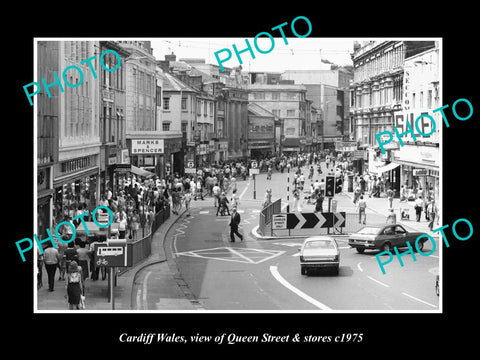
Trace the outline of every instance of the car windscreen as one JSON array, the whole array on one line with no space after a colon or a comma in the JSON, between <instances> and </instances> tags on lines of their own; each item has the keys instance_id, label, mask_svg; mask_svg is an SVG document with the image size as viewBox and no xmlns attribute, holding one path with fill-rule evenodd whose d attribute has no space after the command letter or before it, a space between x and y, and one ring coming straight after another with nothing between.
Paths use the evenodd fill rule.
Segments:
<instances>
[{"instance_id":1,"label":"car windscreen","mask_svg":"<svg viewBox=\"0 0 480 360\"><path fill-rule=\"evenodd\" d=\"M365 227L357 232L358 234L371 235L376 235L380 232L381 228L373 227Z\"/></svg>"},{"instance_id":2,"label":"car windscreen","mask_svg":"<svg viewBox=\"0 0 480 360\"><path fill-rule=\"evenodd\" d=\"M334 243L332 241L328 240L316 240L314 241L309 241L305 244L305 248L317 248L330 249L334 249L335 247Z\"/></svg>"}]
</instances>

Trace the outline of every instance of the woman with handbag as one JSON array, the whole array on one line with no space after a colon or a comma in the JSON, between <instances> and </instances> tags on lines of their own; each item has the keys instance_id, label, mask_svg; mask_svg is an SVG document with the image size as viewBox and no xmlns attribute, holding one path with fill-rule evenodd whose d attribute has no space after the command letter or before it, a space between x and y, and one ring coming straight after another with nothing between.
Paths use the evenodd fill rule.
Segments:
<instances>
[{"instance_id":1,"label":"woman with handbag","mask_svg":"<svg viewBox=\"0 0 480 360\"><path fill-rule=\"evenodd\" d=\"M69 310L77 310L84 309L84 299L82 273L81 267L79 267L76 261L72 261L69 265L67 274L66 279L65 288L67 301L69 305Z\"/></svg>"}]
</instances>

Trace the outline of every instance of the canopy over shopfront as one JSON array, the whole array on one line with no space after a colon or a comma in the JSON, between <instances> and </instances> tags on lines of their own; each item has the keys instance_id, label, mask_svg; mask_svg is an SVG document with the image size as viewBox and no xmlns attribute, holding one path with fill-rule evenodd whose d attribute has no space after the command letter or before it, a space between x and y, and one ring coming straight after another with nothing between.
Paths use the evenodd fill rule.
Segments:
<instances>
[{"instance_id":1,"label":"canopy over shopfront","mask_svg":"<svg viewBox=\"0 0 480 360\"><path fill-rule=\"evenodd\" d=\"M392 162L384 166L378 167L369 171L372 173L379 175L383 173L394 169L401 165L400 164Z\"/></svg>"},{"instance_id":2,"label":"canopy over shopfront","mask_svg":"<svg viewBox=\"0 0 480 360\"><path fill-rule=\"evenodd\" d=\"M151 178L151 177L155 176L155 174L151 172L141 168L131 165L131 169L130 170L133 174L147 178Z\"/></svg>"}]
</instances>

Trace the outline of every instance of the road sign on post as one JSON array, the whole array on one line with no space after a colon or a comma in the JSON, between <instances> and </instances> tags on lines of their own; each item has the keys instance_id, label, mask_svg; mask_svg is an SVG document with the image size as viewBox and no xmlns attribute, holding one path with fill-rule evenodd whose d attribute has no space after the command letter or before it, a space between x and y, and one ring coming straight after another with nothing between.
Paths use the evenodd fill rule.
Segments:
<instances>
[{"instance_id":1,"label":"road sign on post","mask_svg":"<svg viewBox=\"0 0 480 360\"><path fill-rule=\"evenodd\" d=\"M96 266L117 267L125 267L130 266L128 259L128 248L126 243L126 239L118 239L110 240L105 243L94 243L94 259Z\"/></svg>"},{"instance_id":2,"label":"road sign on post","mask_svg":"<svg viewBox=\"0 0 480 360\"><path fill-rule=\"evenodd\" d=\"M259 166L258 165L257 161L253 160L252 162L251 160L251 168L255 169Z\"/></svg>"}]
</instances>

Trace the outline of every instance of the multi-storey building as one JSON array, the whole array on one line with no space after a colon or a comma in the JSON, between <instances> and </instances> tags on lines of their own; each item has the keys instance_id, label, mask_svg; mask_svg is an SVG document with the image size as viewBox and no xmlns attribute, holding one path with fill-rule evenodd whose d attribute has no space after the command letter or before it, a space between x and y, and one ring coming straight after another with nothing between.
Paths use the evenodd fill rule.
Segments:
<instances>
[{"instance_id":1,"label":"multi-storey building","mask_svg":"<svg viewBox=\"0 0 480 360\"><path fill-rule=\"evenodd\" d=\"M257 159L275 152L275 115L262 107L256 103L249 103L248 107L249 112L248 116L249 128L248 140L249 138L248 146L251 158Z\"/></svg>"},{"instance_id":2,"label":"multi-storey building","mask_svg":"<svg viewBox=\"0 0 480 360\"><path fill-rule=\"evenodd\" d=\"M395 163L389 164L392 160L393 150L398 147L398 142L392 142L388 147L388 151L384 154L380 154L375 134L385 131L393 132L394 120L403 112L404 82L404 63L406 58L413 56L435 46L435 41L409 41L395 40L393 41L372 41L364 42L362 46L356 42L352 56L354 71L354 78L351 86L352 94L351 119L354 131L354 139L358 141L361 147L366 148L368 152L368 171L379 176L383 172L396 191L400 189L400 172L399 165Z\"/></svg>"},{"instance_id":3,"label":"multi-storey building","mask_svg":"<svg viewBox=\"0 0 480 360\"><path fill-rule=\"evenodd\" d=\"M58 87L50 87L51 97L50 99L44 91L36 95L37 111L37 147L36 151L37 171L37 229L36 233L40 239L47 237L46 229L52 227L52 214L54 194L53 182L54 172L54 165L58 160L58 139L59 101L60 91ZM61 43L57 41L37 41L37 79L44 78L47 84L54 83L54 78L53 73L59 71L59 67L60 59L59 54Z\"/></svg>"},{"instance_id":4,"label":"multi-storey building","mask_svg":"<svg viewBox=\"0 0 480 360\"><path fill-rule=\"evenodd\" d=\"M441 152L440 145L440 125L443 121L440 112L432 112L443 105L440 78L441 71L440 62L440 48L438 40L433 48L415 55L406 57L404 63L404 81L402 110L395 115L394 125L400 134L408 131L407 122L409 122L414 132L415 141L410 133L402 137L403 146L397 146L392 155L392 163L400 165L400 183L411 192L422 189L430 193L435 199L439 199L440 181L440 156ZM436 126L426 118L418 121L418 128L424 134L431 134L426 136L419 133L414 121L423 113L427 113L434 118Z\"/></svg>"},{"instance_id":5,"label":"multi-storey building","mask_svg":"<svg viewBox=\"0 0 480 360\"><path fill-rule=\"evenodd\" d=\"M53 215L57 221L62 221L65 216L74 216L75 212L79 205L86 204L90 213L95 208L99 199L100 187L100 148L101 144L99 128L100 102L99 79L94 77L90 65L95 71L97 75L100 71L99 41L59 41L58 50L55 61L58 65L57 73L63 73L68 66L76 66L81 72L72 69L66 72L62 78L67 79L69 84L77 84L75 87L63 86L64 91L58 93L58 162L55 163L53 185L55 192ZM94 57L92 61L81 64L82 60ZM57 90L55 85L50 88L50 92ZM53 100L46 98L46 102Z\"/></svg>"},{"instance_id":6,"label":"multi-storey building","mask_svg":"<svg viewBox=\"0 0 480 360\"><path fill-rule=\"evenodd\" d=\"M118 44L112 41L100 41L100 53L107 51L103 59L104 65L110 69L119 68L114 71L108 71L102 67L99 74L100 96L100 122L99 127L101 144L102 143L100 156L100 171L101 179L100 190L102 195L108 187L115 193L120 180L121 182L125 170L130 166L126 141L126 70L125 61L130 54ZM120 57L120 61L114 53L107 52L112 49Z\"/></svg>"},{"instance_id":7,"label":"multi-storey building","mask_svg":"<svg viewBox=\"0 0 480 360\"><path fill-rule=\"evenodd\" d=\"M313 106L321 111L323 115L321 145L321 149L333 149L336 141L350 138L350 132L349 115L350 93L349 88L350 82L353 78L353 74L349 69L343 67L327 70L288 70L281 74L282 81L292 81L296 84L303 84L307 90L306 94L306 98L311 101Z\"/></svg>"},{"instance_id":8,"label":"multi-storey building","mask_svg":"<svg viewBox=\"0 0 480 360\"><path fill-rule=\"evenodd\" d=\"M161 177L169 174L174 170L183 168L182 157L182 139L180 133L174 134L169 130L169 126L157 111L159 105L163 100L161 81L157 75L159 71L149 41L120 41L121 45L128 50L131 54L127 62L126 76L127 82L127 89L126 104L127 108L126 135L133 172L139 167L152 172Z\"/></svg>"},{"instance_id":9,"label":"multi-storey building","mask_svg":"<svg viewBox=\"0 0 480 360\"><path fill-rule=\"evenodd\" d=\"M169 73L162 73L163 81L163 106L162 110L163 116L163 123L171 129L175 131L180 130L182 142L181 153L182 166L178 168L174 168L174 172L183 173L183 166L186 162L195 160L196 146L196 140L200 145L200 137L196 138L197 125L196 112L196 97L197 91Z\"/></svg>"},{"instance_id":10,"label":"multi-storey building","mask_svg":"<svg viewBox=\"0 0 480 360\"><path fill-rule=\"evenodd\" d=\"M249 101L259 105L275 115L279 120L276 129L281 136L280 151L287 152L297 152L305 150L306 126L306 114L307 110L306 89L304 85L290 84L261 84L256 83L248 86L249 94Z\"/></svg>"}]
</instances>

